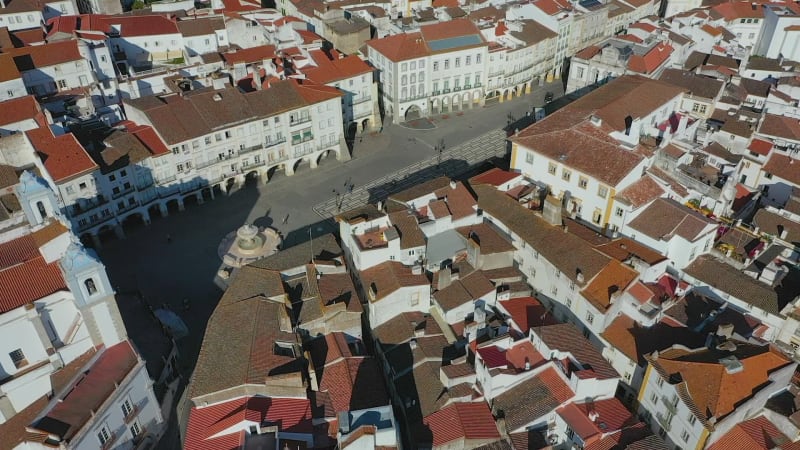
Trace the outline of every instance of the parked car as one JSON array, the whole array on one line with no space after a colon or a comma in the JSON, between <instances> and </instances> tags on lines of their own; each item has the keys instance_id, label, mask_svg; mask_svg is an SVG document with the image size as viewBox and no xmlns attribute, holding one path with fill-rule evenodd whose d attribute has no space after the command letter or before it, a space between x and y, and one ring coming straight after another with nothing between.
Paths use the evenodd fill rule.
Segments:
<instances>
[{"instance_id":1,"label":"parked car","mask_svg":"<svg viewBox=\"0 0 800 450\"><path fill-rule=\"evenodd\" d=\"M546 103L548 103L552 102L554 98L554 94L551 92L547 92L545 95L544 99Z\"/></svg>"}]
</instances>

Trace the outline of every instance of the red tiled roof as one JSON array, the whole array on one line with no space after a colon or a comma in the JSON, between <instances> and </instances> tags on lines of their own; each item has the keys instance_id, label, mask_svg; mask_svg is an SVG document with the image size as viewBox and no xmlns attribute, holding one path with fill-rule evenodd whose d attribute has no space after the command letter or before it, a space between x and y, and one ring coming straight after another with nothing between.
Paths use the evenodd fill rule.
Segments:
<instances>
[{"instance_id":1,"label":"red tiled roof","mask_svg":"<svg viewBox=\"0 0 800 450\"><path fill-rule=\"evenodd\" d=\"M461 18L443 22L421 26L420 31L423 38L428 42L433 41L458 37L474 35L481 36L481 42L485 42L477 25L470 20L465 18Z\"/></svg>"},{"instance_id":2,"label":"red tiled roof","mask_svg":"<svg viewBox=\"0 0 800 450\"><path fill-rule=\"evenodd\" d=\"M0 102L0 126L13 124L27 120L40 119L36 121L43 121L44 116L39 105L34 96L30 95ZM0 59L0 66L1 68L4 60Z\"/></svg>"},{"instance_id":3,"label":"red tiled roof","mask_svg":"<svg viewBox=\"0 0 800 450\"><path fill-rule=\"evenodd\" d=\"M640 44L644 42L642 39L634 35L628 34L625 34L617 36L617 38L631 42Z\"/></svg>"},{"instance_id":4,"label":"red tiled roof","mask_svg":"<svg viewBox=\"0 0 800 450\"><path fill-rule=\"evenodd\" d=\"M323 396L326 401L318 402L318 406L322 407L325 411L318 411L326 417L336 417L337 412L365 409L389 404L388 397L384 388L382 375L377 360L366 357L350 357L327 365L317 372L320 377L319 392L327 394Z\"/></svg>"},{"instance_id":5,"label":"red tiled roof","mask_svg":"<svg viewBox=\"0 0 800 450\"><path fill-rule=\"evenodd\" d=\"M774 145L769 141L764 140L755 138L753 139L747 149L762 156L767 156L771 150Z\"/></svg>"},{"instance_id":6,"label":"red tiled roof","mask_svg":"<svg viewBox=\"0 0 800 450\"><path fill-rule=\"evenodd\" d=\"M230 449L239 448L241 435L237 432L215 437L214 436L236 425L246 421L258 423L277 424L280 432L293 433L311 433L313 429L309 399L302 398L286 398L245 397L201 408L195 407L191 409L187 426L184 450Z\"/></svg>"},{"instance_id":7,"label":"red tiled roof","mask_svg":"<svg viewBox=\"0 0 800 450\"><path fill-rule=\"evenodd\" d=\"M66 179L98 169L98 167L75 137L71 132L55 138L49 128L45 127L27 131L26 135L40 156L47 171L56 183Z\"/></svg>"},{"instance_id":8,"label":"red tiled roof","mask_svg":"<svg viewBox=\"0 0 800 450\"><path fill-rule=\"evenodd\" d=\"M516 178L521 177L521 174L515 172L507 171L497 168L493 168L470 179L470 184L488 184L497 187Z\"/></svg>"},{"instance_id":9,"label":"red tiled roof","mask_svg":"<svg viewBox=\"0 0 800 450\"><path fill-rule=\"evenodd\" d=\"M37 45L45 42L45 36L43 31L39 28L33 28L35 29L21 30L13 31L11 34L25 46Z\"/></svg>"},{"instance_id":10,"label":"red tiled roof","mask_svg":"<svg viewBox=\"0 0 800 450\"><path fill-rule=\"evenodd\" d=\"M638 22L630 25L629 28L640 29L650 33L654 32L657 28L653 25L648 23L642 22Z\"/></svg>"},{"instance_id":11,"label":"red tiled roof","mask_svg":"<svg viewBox=\"0 0 800 450\"><path fill-rule=\"evenodd\" d=\"M712 11L717 13L723 17L726 21L732 21L743 18L762 18L764 15L762 6L753 7L750 2L738 1L730 1L712 7Z\"/></svg>"},{"instance_id":12,"label":"red tiled roof","mask_svg":"<svg viewBox=\"0 0 800 450\"><path fill-rule=\"evenodd\" d=\"M341 91L334 87L318 84L308 81L301 83L297 80L292 79L295 84L297 93L307 102L312 104L324 101L343 96Z\"/></svg>"},{"instance_id":13,"label":"red tiled roof","mask_svg":"<svg viewBox=\"0 0 800 450\"><path fill-rule=\"evenodd\" d=\"M236 63L254 63L272 59L276 56L276 48L273 44L253 47L219 54L227 65L232 65Z\"/></svg>"},{"instance_id":14,"label":"red tiled roof","mask_svg":"<svg viewBox=\"0 0 800 450\"><path fill-rule=\"evenodd\" d=\"M458 439L479 440L495 440L501 437L489 408L485 402L455 403L424 418L423 422L430 430L433 446L440 446Z\"/></svg>"},{"instance_id":15,"label":"red tiled roof","mask_svg":"<svg viewBox=\"0 0 800 450\"><path fill-rule=\"evenodd\" d=\"M66 285L57 262L47 263L40 253L34 235L28 235L0 244L0 287L0 314L7 312L61 290L66 289Z\"/></svg>"},{"instance_id":16,"label":"red tiled roof","mask_svg":"<svg viewBox=\"0 0 800 450\"><path fill-rule=\"evenodd\" d=\"M669 58L673 51L673 47L666 43L662 42L655 46L643 56L637 55L632 55L628 61L628 68L633 71L644 74L650 74L663 64Z\"/></svg>"},{"instance_id":17,"label":"red tiled roof","mask_svg":"<svg viewBox=\"0 0 800 450\"><path fill-rule=\"evenodd\" d=\"M505 355L505 350L501 349L495 345L478 348L476 351L483 361L487 368L493 368L504 367L508 365L508 361Z\"/></svg>"},{"instance_id":18,"label":"red tiled roof","mask_svg":"<svg viewBox=\"0 0 800 450\"><path fill-rule=\"evenodd\" d=\"M755 418L739 423L725 434L710 447L709 450L729 450L736 449L759 450L769 450L775 448L782 448L781 445L789 442L789 438L780 431L772 422L762 415Z\"/></svg>"},{"instance_id":19,"label":"red tiled roof","mask_svg":"<svg viewBox=\"0 0 800 450\"><path fill-rule=\"evenodd\" d=\"M369 56L370 59L374 59L374 55L370 54L374 51L378 52L391 61L396 62L417 58L428 55L432 52L419 32L414 33L404 33L383 37L385 38L369 40L366 44L370 47Z\"/></svg>"},{"instance_id":20,"label":"red tiled roof","mask_svg":"<svg viewBox=\"0 0 800 450\"><path fill-rule=\"evenodd\" d=\"M800 185L800 161L797 161L791 157L781 154L773 153L763 167L763 171L773 175L775 175L782 179L789 181L796 185Z\"/></svg>"},{"instance_id":21,"label":"red tiled roof","mask_svg":"<svg viewBox=\"0 0 800 450\"><path fill-rule=\"evenodd\" d=\"M171 153L170 149L169 149L153 128L148 125L138 125L134 124L134 126L127 129L129 133L133 134L154 156L160 156L166 154Z\"/></svg>"},{"instance_id":22,"label":"red tiled roof","mask_svg":"<svg viewBox=\"0 0 800 450\"><path fill-rule=\"evenodd\" d=\"M715 27L709 24L704 25L699 28L712 36L717 36L722 34L722 31L717 27Z\"/></svg>"},{"instance_id":23,"label":"red tiled roof","mask_svg":"<svg viewBox=\"0 0 800 450\"><path fill-rule=\"evenodd\" d=\"M82 55L78 52L77 40L66 40L42 45L28 46L9 50L8 54L12 55L17 67L20 71L24 71L61 64L69 62L83 60Z\"/></svg>"},{"instance_id":24,"label":"red tiled roof","mask_svg":"<svg viewBox=\"0 0 800 450\"><path fill-rule=\"evenodd\" d=\"M536 299L532 297L520 297L507 300L499 301L500 305L508 312L515 324L519 327L521 332L527 334L531 327L542 325L548 325L556 323L556 321L551 314L547 314L547 309Z\"/></svg>"},{"instance_id":25,"label":"red tiled roof","mask_svg":"<svg viewBox=\"0 0 800 450\"><path fill-rule=\"evenodd\" d=\"M651 176L646 175L641 178L619 192L615 195L615 199L622 201L630 205L634 208L638 208L645 204L662 196L666 193L659 183L654 180Z\"/></svg>"},{"instance_id":26,"label":"red tiled roof","mask_svg":"<svg viewBox=\"0 0 800 450\"><path fill-rule=\"evenodd\" d=\"M549 15L555 15L564 10L570 9L571 7L569 3L564 1L556 0L534 0L533 4L544 12Z\"/></svg>"},{"instance_id":27,"label":"red tiled roof","mask_svg":"<svg viewBox=\"0 0 800 450\"><path fill-rule=\"evenodd\" d=\"M593 45L588 47L581 50L575 54L575 57L588 60L601 52L601 46Z\"/></svg>"},{"instance_id":28,"label":"red tiled roof","mask_svg":"<svg viewBox=\"0 0 800 450\"><path fill-rule=\"evenodd\" d=\"M12 55L3 53L4 54L0 54L0 82L8 81L20 78L20 73L13 61Z\"/></svg>"},{"instance_id":29,"label":"red tiled roof","mask_svg":"<svg viewBox=\"0 0 800 450\"><path fill-rule=\"evenodd\" d=\"M51 410L32 427L39 430L57 435L64 439L68 440L73 436L89 421L104 402L113 394L117 387L134 368L139 361L129 341L124 341L113 346L106 348L90 368L75 384L67 394L56 402ZM65 430L64 424L69 425Z\"/></svg>"},{"instance_id":30,"label":"red tiled roof","mask_svg":"<svg viewBox=\"0 0 800 450\"><path fill-rule=\"evenodd\" d=\"M111 16L103 15L81 15L81 29L84 31L101 31L105 33L111 33L114 26L118 26L120 37L136 37L153 36L169 34L180 34L180 31L175 21L163 15L154 14L151 15Z\"/></svg>"},{"instance_id":31,"label":"red tiled roof","mask_svg":"<svg viewBox=\"0 0 800 450\"><path fill-rule=\"evenodd\" d=\"M326 84L369 73L373 70L369 65L356 55L350 55L339 59L339 53L331 49L332 60L321 50L314 50L308 53L317 64L316 68L312 66L301 69L308 79L321 84Z\"/></svg>"}]
</instances>

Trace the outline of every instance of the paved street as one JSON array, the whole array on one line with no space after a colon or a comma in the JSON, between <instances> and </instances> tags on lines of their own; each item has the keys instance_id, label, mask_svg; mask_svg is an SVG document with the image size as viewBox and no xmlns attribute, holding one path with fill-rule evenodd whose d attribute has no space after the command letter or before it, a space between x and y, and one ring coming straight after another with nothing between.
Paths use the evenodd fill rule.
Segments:
<instances>
[{"instance_id":1,"label":"paved street","mask_svg":"<svg viewBox=\"0 0 800 450\"><path fill-rule=\"evenodd\" d=\"M450 175L493 154L502 154L505 146L504 132L498 130L507 125L510 116L517 120L535 107L542 106L545 92L552 91L558 96L563 90L558 82L537 89L532 94L510 101L451 115L446 119L434 117L435 128L428 130L411 130L396 124L385 125L383 132L356 137L352 160L342 163L332 158L323 160L314 171L304 164L291 178L278 172L269 182L247 185L224 196L153 222L150 226L129 231L126 239L107 242L99 253L118 292L141 291L146 301L155 307L168 305L182 317L189 327L190 335L178 341L183 373L188 379L197 356L206 324L222 293L212 280L221 264L216 248L226 234L246 223L274 227L284 235L284 247L307 240L309 227L316 236L333 231L333 225L327 218L335 214L337 193L342 210L377 199L391 191L418 183L425 176L436 176L437 144L444 142L441 171ZM128 328L138 326L134 318L147 315L124 317ZM183 308L183 299L189 299L188 311ZM349 184L355 185L351 194L346 191ZM394 185L384 186L390 180L398 180Z\"/></svg>"}]
</instances>

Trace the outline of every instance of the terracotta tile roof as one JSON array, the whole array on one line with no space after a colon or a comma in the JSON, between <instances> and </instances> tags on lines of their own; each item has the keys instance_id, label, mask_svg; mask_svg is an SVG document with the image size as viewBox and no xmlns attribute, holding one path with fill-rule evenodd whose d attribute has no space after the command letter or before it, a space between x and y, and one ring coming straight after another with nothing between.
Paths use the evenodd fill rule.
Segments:
<instances>
[{"instance_id":1,"label":"terracotta tile roof","mask_svg":"<svg viewBox=\"0 0 800 450\"><path fill-rule=\"evenodd\" d=\"M36 247L41 247L56 238L71 231L58 220L52 220L49 224L31 233L33 239Z\"/></svg>"},{"instance_id":2,"label":"terracotta tile roof","mask_svg":"<svg viewBox=\"0 0 800 450\"><path fill-rule=\"evenodd\" d=\"M48 173L56 183L81 175L86 174L98 169L97 165L71 132L55 137L49 129L44 127L24 132L38 153Z\"/></svg>"},{"instance_id":3,"label":"terracotta tile roof","mask_svg":"<svg viewBox=\"0 0 800 450\"><path fill-rule=\"evenodd\" d=\"M7 53L2 53L0 56L0 82L4 82L12 80L19 79L21 76L19 71L14 63L13 56Z\"/></svg>"},{"instance_id":4,"label":"terracotta tile roof","mask_svg":"<svg viewBox=\"0 0 800 450\"><path fill-rule=\"evenodd\" d=\"M19 238L0 244L0 285L4 287L0 291L0 314L7 312L59 291L68 289L59 266L57 262L47 263L39 252L37 238L33 235L26 235Z\"/></svg>"},{"instance_id":5,"label":"terracotta tile roof","mask_svg":"<svg viewBox=\"0 0 800 450\"><path fill-rule=\"evenodd\" d=\"M461 227L457 228L456 231L479 247L482 255L486 255L514 251L515 249L509 241L488 223L484 222L479 224Z\"/></svg>"},{"instance_id":6,"label":"terracotta tile roof","mask_svg":"<svg viewBox=\"0 0 800 450\"><path fill-rule=\"evenodd\" d=\"M659 198L652 203L629 224L630 227L656 240L668 240L677 235L691 242L699 238L706 228L715 223L713 220L672 200Z\"/></svg>"},{"instance_id":7,"label":"terracotta tile roof","mask_svg":"<svg viewBox=\"0 0 800 450\"><path fill-rule=\"evenodd\" d=\"M272 83L269 89L259 90L244 94L234 87L223 90L206 90L196 91L189 95L180 96L148 97L126 100L126 105L143 111L160 135L168 145L184 142L208 134L210 130L222 128L246 121L254 121L313 104L323 100L333 99L342 95L337 89L324 86L315 86L308 83L300 85L294 80L286 80Z\"/></svg>"},{"instance_id":8,"label":"terracotta tile roof","mask_svg":"<svg viewBox=\"0 0 800 450\"><path fill-rule=\"evenodd\" d=\"M665 195L666 193L659 183L649 175L646 175L641 178L622 190L616 193L615 199L632 206L635 209L641 207L647 203Z\"/></svg>"},{"instance_id":9,"label":"terracotta tile roof","mask_svg":"<svg viewBox=\"0 0 800 450\"><path fill-rule=\"evenodd\" d=\"M561 0L534 0L533 4L540 9L546 14L552 16L557 14L565 10L572 9L569 3L565 1Z\"/></svg>"},{"instance_id":10,"label":"terracotta tile roof","mask_svg":"<svg viewBox=\"0 0 800 450\"><path fill-rule=\"evenodd\" d=\"M317 397L317 410L314 417L336 417L337 412L359 410L390 404L383 382L383 376L378 361L370 357L348 357L327 365L317 371L319 386L318 392L328 394L321 397L327 399L320 403Z\"/></svg>"},{"instance_id":11,"label":"terracotta tile roof","mask_svg":"<svg viewBox=\"0 0 800 450\"><path fill-rule=\"evenodd\" d=\"M699 150L703 153L715 156L731 163L736 164L742 159L742 155L733 153L727 149L717 142L713 142L705 147Z\"/></svg>"},{"instance_id":12,"label":"terracotta tile roof","mask_svg":"<svg viewBox=\"0 0 800 450\"><path fill-rule=\"evenodd\" d=\"M777 137L795 141L800 141L800 124L797 119L790 118L790 117L771 114L766 114L758 131L760 134L773 137Z\"/></svg>"},{"instance_id":13,"label":"terracotta tile roof","mask_svg":"<svg viewBox=\"0 0 800 450\"><path fill-rule=\"evenodd\" d=\"M468 19L464 18L462 19L456 19L445 22L428 25L420 26L420 32L422 36L427 42L473 35L481 35L480 31L474 23ZM480 42L485 42L482 37Z\"/></svg>"},{"instance_id":14,"label":"terracotta tile roof","mask_svg":"<svg viewBox=\"0 0 800 450\"><path fill-rule=\"evenodd\" d=\"M314 50L308 53L317 65L316 67L308 67L301 69L308 79L321 84L327 84L366 74L370 74L373 69L363 60L355 55L349 55L344 57L334 50L330 51L332 58L330 58L321 50Z\"/></svg>"},{"instance_id":15,"label":"terracotta tile roof","mask_svg":"<svg viewBox=\"0 0 800 450\"><path fill-rule=\"evenodd\" d=\"M629 238L622 237L596 247L599 251L621 262L627 262L632 256L639 259L650 265L654 265L667 258L660 253Z\"/></svg>"},{"instance_id":16,"label":"terracotta tile roof","mask_svg":"<svg viewBox=\"0 0 800 450\"><path fill-rule=\"evenodd\" d=\"M710 446L708 450L728 450L735 449L764 450L779 449L784 448L783 445L792 441L784 434L768 419L764 415L758 417L738 423L731 430L726 433Z\"/></svg>"},{"instance_id":17,"label":"terracotta tile roof","mask_svg":"<svg viewBox=\"0 0 800 450\"><path fill-rule=\"evenodd\" d=\"M474 207L477 205L477 202L466 187L462 182L456 182L454 188L450 185L440 188L435 191L436 197L445 200L454 221L471 215L475 213Z\"/></svg>"},{"instance_id":18,"label":"terracotta tile roof","mask_svg":"<svg viewBox=\"0 0 800 450\"><path fill-rule=\"evenodd\" d=\"M462 363L458 364L453 364L442 366L441 370L447 378L457 378L473 376L474 377L476 373L474 369L471 364L467 363Z\"/></svg>"},{"instance_id":19,"label":"terracotta tile roof","mask_svg":"<svg viewBox=\"0 0 800 450\"><path fill-rule=\"evenodd\" d=\"M496 397L493 401L493 413L498 414L501 410L505 418L507 430L513 432L534 422L546 415L574 396L569 386L553 368L549 367L536 376L525 380Z\"/></svg>"},{"instance_id":20,"label":"terracotta tile roof","mask_svg":"<svg viewBox=\"0 0 800 450\"><path fill-rule=\"evenodd\" d=\"M765 209L760 209L755 215L753 219L753 224L761 229L760 231L776 236L780 235L784 230L787 234L784 240L788 242L795 243L800 242L800 223L792 221L780 215Z\"/></svg>"},{"instance_id":21,"label":"terracotta tile roof","mask_svg":"<svg viewBox=\"0 0 800 450\"><path fill-rule=\"evenodd\" d=\"M440 200L431 200L428 206L429 209L434 218L434 219L438 219L450 216L451 214L446 202L444 200Z\"/></svg>"},{"instance_id":22,"label":"terracotta tile roof","mask_svg":"<svg viewBox=\"0 0 800 450\"><path fill-rule=\"evenodd\" d=\"M415 311L413 312L404 312L390 319L379 326L373 329L373 334L381 345L388 346L405 343L416 336L416 331L420 331L426 336L442 335L442 330L436 321L428 314Z\"/></svg>"},{"instance_id":23,"label":"terracotta tile roof","mask_svg":"<svg viewBox=\"0 0 800 450\"><path fill-rule=\"evenodd\" d=\"M77 40L67 40L47 44L23 47L10 50L7 53L13 56L17 69L21 72L76 61L82 61L83 58L78 49Z\"/></svg>"},{"instance_id":24,"label":"terracotta tile roof","mask_svg":"<svg viewBox=\"0 0 800 450\"><path fill-rule=\"evenodd\" d=\"M177 24L177 28L184 37L191 37L209 35L215 34L216 31L225 29L225 23L223 17L217 16L213 16L211 17L202 17L191 19L178 20Z\"/></svg>"},{"instance_id":25,"label":"terracotta tile roof","mask_svg":"<svg viewBox=\"0 0 800 450\"><path fill-rule=\"evenodd\" d=\"M402 33L389 36L379 39L375 39L365 42L369 49L369 59L375 59L371 52L377 52L393 62L398 62L422 57L431 54L431 51L419 32L414 33Z\"/></svg>"},{"instance_id":26,"label":"terracotta tile roof","mask_svg":"<svg viewBox=\"0 0 800 450\"><path fill-rule=\"evenodd\" d=\"M581 294L596 308L601 312L607 311L610 307L614 298L614 294L620 293L626 289L630 284L638 278L638 272L626 265L614 259L613 259L591 280L585 288L581 290Z\"/></svg>"},{"instance_id":27,"label":"terracotta tile roof","mask_svg":"<svg viewBox=\"0 0 800 450\"><path fill-rule=\"evenodd\" d=\"M501 438L493 417L485 402L455 403L424 418L423 423L428 426L432 435L432 446L440 446L459 439L474 440L493 440Z\"/></svg>"},{"instance_id":28,"label":"terracotta tile roof","mask_svg":"<svg viewBox=\"0 0 800 450\"><path fill-rule=\"evenodd\" d=\"M712 7L711 11L718 14L729 22L744 18L762 18L764 15L762 5L752 4L748 2L726 2Z\"/></svg>"},{"instance_id":29,"label":"terracotta tile roof","mask_svg":"<svg viewBox=\"0 0 800 450\"><path fill-rule=\"evenodd\" d=\"M26 96L4 101L0 105L0 126L9 125L28 120L44 121L44 116L40 106L33 95ZM3 64L2 59L0 59L0 68Z\"/></svg>"},{"instance_id":30,"label":"terracotta tile roof","mask_svg":"<svg viewBox=\"0 0 800 450\"><path fill-rule=\"evenodd\" d=\"M619 374L615 370L603 357L599 351L594 347L590 343L578 329L575 325L566 323L546 326L536 328L534 331L549 348L563 352L569 352L580 364L590 366L598 379L607 379L618 378Z\"/></svg>"},{"instance_id":31,"label":"terracotta tile roof","mask_svg":"<svg viewBox=\"0 0 800 450\"><path fill-rule=\"evenodd\" d=\"M555 319L552 315L547 313L547 308L541 304L538 300L532 297L518 297L507 300L503 300L498 302L501 307L506 311L520 330L527 335L530 328L545 325L551 325L557 323Z\"/></svg>"},{"instance_id":32,"label":"terracotta tile roof","mask_svg":"<svg viewBox=\"0 0 800 450\"><path fill-rule=\"evenodd\" d=\"M653 47L653 48L644 55L631 55L627 65L629 70L643 74L649 74L653 72L668 60L673 52L673 47L667 43L662 42Z\"/></svg>"},{"instance_id":33,"label":"terracotta tile roof","mask_svg":"<svg viewBox=\"0 0 800 450\"><path fill-rule=\"evenodd\" d=\"M239 300L228 297L227 291L209 320L194 372L190 381L189 394L191 398L213 393L247 384L263 384L269 377L296 373L299 380L300 365L294 357L276 354L274 347L276 341L294 345L296 341L285 304L258 296ZM225 367L225 371L220 371L219 367Z\"/></svg>"},{"instance_id":34,"label":"terracotta tile roof","mask_svg":"<svg viewBox=\"0 0 800 450\"><path fill-rule=\"evenodd\" d=\"M586 280L590 280L608 264L609 258L591 247L587 242L571 233L564 233L561 228L552 226L523 205L492 187L487 185L477 185L474 189L478 197L479 207L501 222L549 261L566 276L576 282L578 272L582 273Z\"/></svg>"},{"instance_id":35,"label":"terracotta tile roof","mask_svg":"<svg viewBox=\"0 0 800 450\"><path fill-rule=\"evenodd\" d=\"M17 448L30 434L27 429L39 415L43 412L50 402L46 395L35 401L0 425L0 450L11 450ZM61 393L79 372L85 369L86 365L91 361L97 351L92 348L62 368L50 374L49 381L52 387L52 392L57 395Z\"/></svg>"},{"instance_id":36,"label":"terracotta tile roof","mask_svg":"<svg viewBox=\"0 0 800 450\"><path fill-rule=\"evenodd\" d=\"M259 63L264 60L270 60L276 56L276 47L273 45L264 45L243 49L238 49L234 51L230 51L220 54L227 66L231 66L237 63L243 63L247 64L254 63Z\"/></svg>"},{"instance_id":37,"label":"terracotta tile roof","mask_svg":"<svg viewBox=\"0 0 800 450\"><path fill-rule=\"evenodd\" d=\"M429 285L428 277L424 274L416 275L412 273L412 268L404 266L401 263L393 261L387 261L367 269L361 272L361 279L366 289L375 289L375 298L369 298L369 302L377 302L386 296L403 287Z\"/></svg>"},{"instance_id":38,"label":"terracotta tile roof","mask_svg":"<svg viewBox=\"0 0 800 450\"><path fill-rule=\"evenodd\" d=\"M698 418L705 423L713 417L722 419L734 411L738 405L751 398L767 385L771 372L793 363L769 346L758 346L739 342L733 352L708 349L704 347L693 351L675 348L646 357L659 376L668 380L673 380L678 376L677 389L682 399ZM734 356L742 366L741 370L729 374L720 359Z\"/></svg>"},{"instance_id":39,"label":"terracotta tile roof","mask_svg":"<svg viewBox=\"0 0 800 450\"><path fill-rule=\"evenodd\" d=\"M684 269L685 273L740 300L757 307L771 314L779 315L784 305L792 300L790 292L778 291L763 283L746 276L735 268L709 255L702 255L686 268Z\"/></svg>"},{"instance_id":40,"label":"terracotta tile roof","mask_svg":"<svg viewBox=\"0 0 800 450\"><path fill-rule=\"evenodd\" d=\"M636 420L620 401L615 398L584 403L569 403L555 411L584 442L587 446L595 443L605 434L620 430L625 427L634 424ZM594 421L589 417L597 413L597 417Z\"/></svg>"},{"instance_id":41,"label":"terracotta tile roof","mask_svg":"<svg viewBox=\"0 0 800 450\"><path fill-rule=\"evenodd\" d=\"M80 24L83 31L101 31L105 33L111 33L115 25L119 31L119 36L124 38L135 37L154 36L172 34L181 34L176 21L162 15L154 14L152 15L133 15L121 16L93 15L82 15Z\"/></svg>"},{"instance_id":42,"label":"terracotta tile roof","mask_svg":"<svg viewBox=\"0 0 800 450\"><path fill-rule=\"evenodd\" d=\"M389 214L390 222L394 225L398 232L400 239L400 249L406 249L420 247L426 245L426 238L419 226L418 220L415 215L407 211L400 211Z\"/></svg>"},{"instance_id":43,"label":"terracotta tile roof","mask_svg":"<svg viewBox=\"0 0 800 450\"><path fill-rule=\"evenodd\" d=\"M508 182L521 177L521 174L516 172L508 171L498 168L493 168L489 170L473 177L469 181L471 185L484 184L488 184L497 187L502 185Z\"/></svg>"},{"instance_id":44,"label":"terracotta tile roof","mask_svg":"<svg viewBox=\"0 0 800 450\"><path fill-rule=\"evenodd\" d=\"M700 97L707 99L715 99L721 93L724 86L725 82L708 76L700 75L690 71L677 69L668 69L664 70L659 79L660 80L685 89L693 96Z\"/></svg>"},{"instance_id":45,"label":"terracotta tile roof","mask_svg":"<svg viewBox=\"0 0 800 450\"><path fill-rule=\"evenodd\" d=\"M656 351L661 351L675 345L682 345L692 349L705 343L705 336L694 332L684 326L672 325L665 322L659 322L649 327L644 327L625 314L621 314L613 320L601 335L609 344L643 368L647 364L644 356Z\"/></svg>"},{"instance_id":46,"label":"terracotta tile roof","mask_svg":"<svg viewBox=\"0 0 800 450\"><path fill-rule=\"evenodd\" d=\"M596 45L592 45L576 53L575 57L582 59L588 60L592 58L596 55L600 53L602 49L601 47Z\"/></svg>"},{"instance_id":47,"label":"terracotta tile roof","mask_svg":"<svg viewBox=\"0 0 800 450\"><path fill-rule=\"evenodd\" d=\"M666 172L654 166L647 169L647 173L664 182L669 186L670 190L682 198L686 198L689 194L688 190L679 182L673 178Z\"/></svg>"},{"instance_id":48,"label":"terracotta tile roof","mask_svg":"<svg viewBox=\"0 0 800 450\"><path fill-rule=\"evenodd\" d=\"M49 433L68 441L93 417L94 411L98 411L101 406L116 390L119 384L138 364L139 360L130 342L124 341L102 351L99 357L66 394L59 399L47 413L32 426L37 430Z\"/></svg>"},{"instance_id":49,"label":"terracotta tile roof","mask_svg":"<svg viewBox=\"0 0 800 450\"><path fill-rule=\"evenodd\" d=\"M190 411L185 437L185 450L225 449L239 448L241 444L240 440L241 426L246 422L276 424L282 433L311 433L313 429L310 404L306 398L243 397L238 399L216 404L201 408L193 407ZM235 431L218 436L216 435L238 425Z\"/></svg>"},{"instance_id":50,"label":"terracotta tile roof","mask_svg":"<svg viewBox=\"0 0 800 450\"><path fill-rule=\"evenodd\" d=\"M769 159L763 166L762 171L776 176L784 180L791 182L795 185L800 185L800 171L797 167L800 163L790 156L787 156L773 152Z\"/></svg>"},{"instance_id":51,"label":"terracotta tile roof","mask_svg":"<svg viewBox=\"0 0 800 450\"><path fill-rule=\"evenodd\" d=\"M471 273L462 279L453 281L450 285L434 293L434 298L443 311L447 312L473 301L491 292L495 289L491 281L479 270Z\"/></svg>"},{"instance_id":52,"label":"terracotta tile roof","mask_svg":"<svg viewBox=\"0 0 800 450\"><path fill-rule=\"evenodd\" d=\"M424 196L432 194L450 185L450 179L445 176L441 176L394 194L390 195L389 200L390 201L402 204L405 208L412 202Z\"/></svg>"},{"instance_id":53,"label":"terracotta tile roof","mask_svg":"<svg viewBox=\"0 0 800 450\"><path fill-rule=\"evenodd\" d=\"M639 44L641 44L645 41L640 38L634 35L628 34L625 34L617 36L617 38Z\"/></svg>"},{"instance_id":54,"label":"terracotta tile roof","mask_svg":"<svg viewBox=\"0 0 800 450\"><path fill-rule=\"evenodd\" d=\"M395 389L401 405L413 405L406 407L406 415L410 426L413 430L413 424L420 424L424 418L440 410L449 403L450 397L445 388L439 380L440 361L429 361L418 364L401 376L394 380Z\"/></svg>"}]
</instances>

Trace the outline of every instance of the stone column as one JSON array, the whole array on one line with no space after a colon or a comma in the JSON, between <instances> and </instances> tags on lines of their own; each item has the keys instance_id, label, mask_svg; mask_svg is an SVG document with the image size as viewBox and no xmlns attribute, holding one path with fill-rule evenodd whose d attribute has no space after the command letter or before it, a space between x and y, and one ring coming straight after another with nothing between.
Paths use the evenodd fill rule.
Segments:
<instances>
[{"instance_id":1,"label":"stone column","mask_svg":"<svg viewBox=\"0 0 800 450\"><path fill-rule=\"evenodd\" d=\"M121 224L118 224L114 226L114 231L116 236L120 239L124 239L126 238L124 230Z\"/></svg>"},{"instance_id":2,"label":"stone column","mask_svg":"<svg viewBox=\"0 0 800 450\"><path fill-rule=\"evenodd\" d=\"M291 165L289 161L288 160L285 164L284 162L284 168L286 176L293 176L294 174L294 165L297 161L291 161Z\"/></svg>"},{"instance_id":3,"label":"stone column","mask_svg":"<svg viewBox=\"0 0 800 450\"><path fill-rule=\"evenodd\" d=\"M159 203L158 207L162 217L168 217L169 215L169 211L166 205L166 203Z\"/></svg>"},{"instance_id":4,"label":"stone column","mask_svg":"<svg viewBox=\"0 0 800 450\"><path fill-rule=\"evenodd\" d=\"M314 153L316 154L312 154L309 158L310 167L313 169L317 168L318 166L317 159L320 155L320 153Z\"/></svg>"},{"instance_id":5,"label":"stone column","mask_svg":"<svg viewBox=\"0 0 800 450\"><path fill-rule=\"evenodd\" d=\"M142 212L141 212L144 224L149 226L151 223L151 218L147 209L143 209Z\"/></svg>"},{"instance_id":6,"label":"stone column","mask_svg":"<svg viewBox=\"0 0 800 450\"><path fill-rule=\"evenodd\" d=\"M185 206L182 198L179 197L177 200L178 202L179 211L181 211L181 212L185 210Z\"/></svg>"},{"instance_id":7,"label":"stone column","mask_svg":"<svg viewBox=\"0 0 800 450\"><path fill-rule=\"evenodd\" d=\"M204 203L204 199L202 193L202 189L196 193L196 196L198 204L202 204Z\"/></svg>"}]
</instances>

